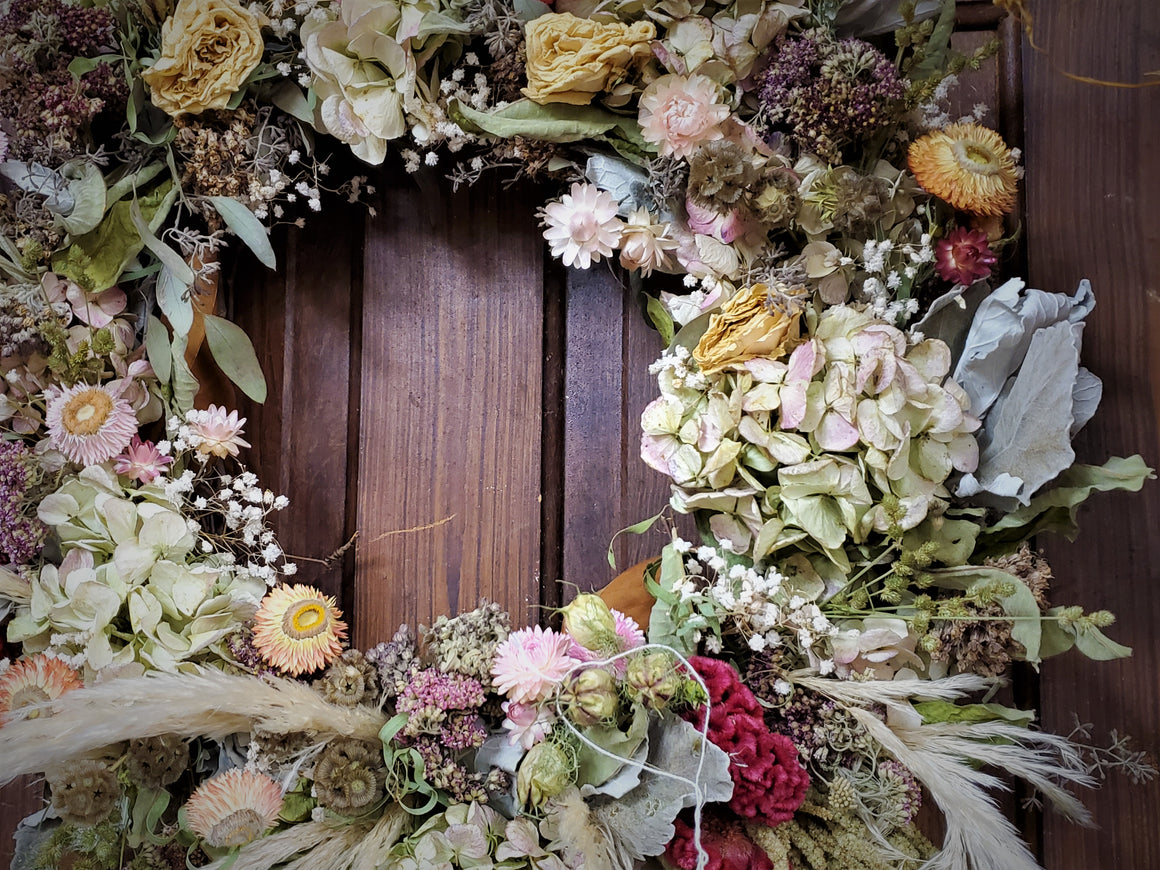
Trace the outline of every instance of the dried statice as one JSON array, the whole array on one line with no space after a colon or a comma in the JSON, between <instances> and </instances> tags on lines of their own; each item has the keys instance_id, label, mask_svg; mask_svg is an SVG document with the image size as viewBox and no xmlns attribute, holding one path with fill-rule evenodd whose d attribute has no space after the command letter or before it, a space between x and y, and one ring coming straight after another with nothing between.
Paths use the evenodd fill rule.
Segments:
<instances>
[{"instance_id":1,"label":"dried statice","mask_svg":"<svg viewBox=\"0 0 1160 870\"><path fill-rule=\"evenodd\" d=\"M366 660L378 669L382 703L394 698L403 690L420 667L414 634L407 625L403 623L388 643L381 643L366 652Z\"/></svg>"},{"instance_id":2,"label":"dried statice","mask_svg":"<svg viewBox=\"0 0 1160 870\"><path fill-rule=\"evenodd\" d=\"M90 760L81 760L45 773L51 793L53 807L64 821L82 825L94 825L109 816L121 796L121 789L115 772L104 761Z\"/></svg>"},{"instance_id":3,"label":"dried statice","mask_svg":"<svg viewBox=\"0 0 1160 870\"><path fill-rule=\"evenodd\" d=\"M340 706L351 707L361 704L376 704L378 697L378 670L358 649L347 649L328 668L323 677L315 681L315 687L326 701Z\"/></svg>"},{"instance_id":4,"label":"dried statice","mask_svg":"<svg viewBox=\"0 0 1160 870\"><path fill-rule=\"evenodd\" d=\"M330 742L316 761L313 775L315 795L320 805L342 814L351 814L371 805L382 797L386 773L381 747L350 738L339 738Z\"/></svg>"},{"instance_id":5,"label":"dried statice","mask_svg":"<svg viewBox=\"0 0 1160 870\"><path fill-rule=\"evenodd\" d=\"M490 676L496 648L507 639L511 631L510 615L495 603L484 603L472 611L450 618L439 616L431 627L423 632L426 656L438 670L465 675L486 684L490 683Z\"/></svg>"},{"instance_id":6,"label":"dried statice","mask_svg":"<svg viewBox=\"0 0 1160 870\"><path fill-rule=\"evenodd\" d=\"M690 161L687 196L697 205L722 213L737 205L744 204L749 190L754 186L759 174L749 154L737 145L726 139L705 144L696 151Z\"/></svg>"},{"instance_id":7,"label":"dried statice","mask_svg":"<svg viewBox=\"0 0 1160 870\"><path fill-rule=\"evenodd\" d=\"M147 738L130 740L127 763L129 773L134 782L151 789L163 788L175 782L184 774L189 764L189 747L183 738L171 734Z\"/></svg>"},{"instance_id":8,"label":"dried statice","mask_svg":"<svg viewBox=\"0 0 1160 870\"><path fill-rule=\"evenodd\" d=\"M759 119L769 130L782 132L803 151L810 151L833 163L840 162L843 147L850 143L864 141L897 120L904 108L905 85L890 59L866 42L852 38L838 40L824 30L811 30L794 39L787 39L779 45L770 64L758 79Z\"/></svg>"}]
</instances>

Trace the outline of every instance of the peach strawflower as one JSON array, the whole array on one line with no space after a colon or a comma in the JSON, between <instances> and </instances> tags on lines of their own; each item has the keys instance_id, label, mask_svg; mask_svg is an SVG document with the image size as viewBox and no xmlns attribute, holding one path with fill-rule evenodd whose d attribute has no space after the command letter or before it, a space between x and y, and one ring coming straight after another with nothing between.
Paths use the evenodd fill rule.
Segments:
<instances>
[{"instance_id":1,"label":"peach strawflower","mask_svg":"<svg viewBox=\"0 0 1160 870\"><path fill-rule=\"evenodd\" d=\"M246 844L260 837L275 824L282 809L282 792L277 782L259 773L235 768L205 781L191 796L185 807L189 827L210 846L217 848L235 848Z\"/></svg>"},{"instance_id":2,"label":"peach strawflower","mask_svg":"<svg viewBox=\"0 0 1160 870\"><path fill-rule=\"evenodd\" d=\"M576 266L586 270L591 264L611 255L614 247L619 243L624 224L617 216L619 205L611 195L591 184L573 183L569 193L562 196L559 201L549 203L539 213L546 228L543 235L550 244L553 255L561 258L566 266Z\"/></svg>"},{"instance_id":3,"label":"peach strawflower","mask_svg":"<svg viewBox=\"0 0 1160 870\"><path fill-rule=\"evenodd\" d=\"M237 410L227 413L225 408L211 404L206 410L194 410L187 413L186 420L194 437L191 442L198 452L224 458L228 456L237 457L240 447L250 447L249 443L240 437L247 418L239 418Z\"/></svg>"},{"instance_id":4,"label":"peach strawflower","mask_svg":"<svg viewBox=\"0 0 1160 870\"><path fill-rule=\"evenodd\" d=\"M309 586L295 585L273 588L263 600L255 616L253 644L266 662L285 673L295 676L315 671L327 664L341 653L347 629L334 599Z\"/></svg>"},{"instance_id":5,"label":"peach strawflower","mask_svg":"<svg viewBox=\"0 0 1160 870\"><path fill-rule=\"evenodd\" d=\"M152 441L142 441L138 435L134 435L129 445L115 459L114 470L116 474L126 476L143 484L149 484L164 473L174 461L173 457L162 454Z\"/></svg>"},{"instance_id":6,"label":"peach strawflower","mask_svg":"<svg viewBox=\"0 0 1160 870\"><path fill-rule=\"evenodd\" d=\"M655 221L647 209L641 207L634 210L626 222L620 241L620 264L627 269L639 269L643 276L649 276L653 270L663 268L668 258L668 252L675 250L678 246L677 241L667 235L669 225Z\"/></svg>"},{"instance_id":7,"label":"peach strawflower","mask_svg":"<svg viewBox=\"0 0 1160 870\"><path fill-rule=\"evenodd\" d=\"M923 189L962 211L982 216L999 216L1011 211L1015 203L1017 176L1013 155L997 132L972 123L958 123L926 134L909 145L908 166Z\"/></svg>"},{"instance_id":8,"label":"peach strawflower","mask_svg":"<svg viewBox=\"0 0 1160 870\"><path fill-rule=\"evenodd\" d=\"M113 458L127 446L139 427L131 404L104 386L80 383L72 386L49 392L46 416L46 423L54 446L72 462L83 465L95 465Z\"/></svg>"},{"instance_id":9,"label":"peach strawflower","mask_svg":"<svg viewBox=\"0 0 1160 870\"><path fill-rule=\"evenodd\" d=\"M497 649L491 672L495 688L519 704L535 704L547 697L579 662L569 654L573 639L568 635L536 627L513 632Z\"/></svg>"},{"instance_id":10,"label":"peach strawflower","mask_svg":"<svg viewBox=\"0 0 1160 870\"><path fill-rule=\"evenodd\" d=\"M73 689L81 688L83 684L77 672L61 660L40 653L18 661L0 675L0 724L12 718L11 714L24 707L54 699ZM27 714L27 718L38 718L40 710Z\"/></svg>"},{"instance_id":11,"label":"peach strawflower","mask_svg":"<svg viewBox=\"0 0 1160 870\"><path fill-rule=\"evenodd\" d=\"M640 100L639 120L645 140L658 145L660 155L678 158L688 158L703 143L724 138L720 126L730 115L729 107L720 102L721 90L713 80L703 75L696 74L686 78L679 75L667 75L657 79L646 88Z\"/></svg>"}]
</instances>

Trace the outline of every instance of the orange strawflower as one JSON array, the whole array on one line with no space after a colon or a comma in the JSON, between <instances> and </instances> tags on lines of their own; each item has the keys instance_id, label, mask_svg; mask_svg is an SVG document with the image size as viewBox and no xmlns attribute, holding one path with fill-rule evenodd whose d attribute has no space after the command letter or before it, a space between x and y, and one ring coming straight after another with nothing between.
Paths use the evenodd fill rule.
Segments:
<instances>
[{"instance_id":1,"label":"orange strawflower","mask_svg":"<svg viewBox=\"0 0 1160 870\"><path fill-rule=\"evenodd\" d=\"M1015 164L1010 150L996 132L972 123L959 123L928 133L911 144L908 156L908 166L920 185L927 191L958 209L975 215L996 216L1006 214L1014 207L1017 182Z\"/></svg>"},{"instance_id":2,"label":"orange strawflower","mask_svg":"<svg viewBox=\"0 0 1160 870\"><path fill-rule=\"evenodd\" d=\"M315 671L327 664L342 652L347 626L341 619L341 611L337 609L335 600L307 585L275 587L263 600L255 617L253 645L270 665L293 676Z\"/></svg>"},{"instance_id":3,"label":"orange strawflower","mask_svg":"<svg viewBox=\"0 0 1160 870\"><path fill-rule=\"evenodd\" d=\"M57 698L66 692L84 686L77 672L63 661L41 653L18 661L0 675L0 725L10 719L13 712L28 706ZM35 718L41 714L38 710L27 714L27 718Z\"/></svg>"}]
</instances>

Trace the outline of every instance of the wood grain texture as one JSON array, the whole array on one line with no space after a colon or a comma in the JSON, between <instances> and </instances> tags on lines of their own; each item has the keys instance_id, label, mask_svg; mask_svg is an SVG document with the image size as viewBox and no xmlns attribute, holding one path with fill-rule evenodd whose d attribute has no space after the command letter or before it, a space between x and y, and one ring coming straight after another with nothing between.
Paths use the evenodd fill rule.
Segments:
<instances>
[{"instance_id":1,"label":"wood grain texture","mask_svg":"<svg viewBox=\"0 0 1160 870\"><path fill-rule=\"evenodd\" d=\"M1090 278L1098 301L1085 331L1084 360L1104 381L1103 405L1075 443L1080 461L1101 462L1110 456L1140 452L1154 468L1160 460L1160 225L1160 171L1155 150L1160 139L1160 88L1130 89L1084 84L1062 73L1133 83L1160 66L1160 4L1142 0L1062 0L1035 5L1035 40L1047 54L1025 48L1026 185L1030 285L1070 293L1081 277ZM1074 715L1092 724L1098 741L1112 729L1131 734L1156 756L1160 748L1160 598L1154 593L1160 576L1160 485L1152 481L1141 493L1097 496L1081 511L1081 536L1072 546L1051 539L1049 553L1056 573L1053 602L1114 610L1120 620L1108 633L1136 650L1130 660L1094 664L1074 653L1044 665L1041 685L1044 728L1067 733ZM1160 867L1160 782L1135 787L1116 774L1088 800L1098 827L1090 830L1070 826L1048 812L1044 819L1044 848L1047 870L1076 870L1093 867L1144 870Z\"/></svg>"},{"instance_id":2,"label":"wood grain texture","mask_svg":"<svg viewBox=\"0 0 1160 870\"><path fill-rule=\"evenodd\" d=\"M346 495L348 425L357 425L357 416L349 414L352 315L357 311L358 288L352 277L352 261L362 252L362 219L356 210L334 203L328 212L326 232L291 230L279 251L279 272L268 272L247 256L232 283L236 319L252 338L268 382L268 399L261 405L240 398L252 446L247 461L265 486L292 499L290 507L273 516L282 547L296 558L299 570L294 582L308 583L342 599L342 559L326 561L347 539Z\"/></svg>"},{"instance_id":3,"label":"wood grain texture","mask_svg":"<svg viewBox=\"0 0 1160 870\"><path fill-rule=\"evenodd\" d=\"M657 394L656 380L647 370L664 348L655 330L647 324L630 290L622 286L620 273L603 264L586 271L569 271L567 283L567 351L565 363L564 580L581 591L605 586L617 572L645 558L658 555L666 540L661 523L645 535L621 535L612 546L618 569L611 569L606 558L610 540L618 531L656 514L668 504L670 488L668 479L644 465L639 456L640 413ZM565 590L568 599L574 590Z\"/></svg>"},{"instance_id":4,"label":"wood grain texture","mask_svg":"<svg viewBox=\"0 0 1160 870\"><path fill-rule=\"evenodd\" d=\"M445 185L426 178L434 190L422 192L410 178L386 184L378 218L368 223L363 295L359 459L356 499L359 534L354 602L358 618L355 642L362 647L390 637L399 623L430 624L435 616L473 608L482 596L502 602L520 620L539 599L540 449L543 251L533 215L533 200L510 190L501 195L494 179L452 197Z\"/></svg>"}]
</instances>

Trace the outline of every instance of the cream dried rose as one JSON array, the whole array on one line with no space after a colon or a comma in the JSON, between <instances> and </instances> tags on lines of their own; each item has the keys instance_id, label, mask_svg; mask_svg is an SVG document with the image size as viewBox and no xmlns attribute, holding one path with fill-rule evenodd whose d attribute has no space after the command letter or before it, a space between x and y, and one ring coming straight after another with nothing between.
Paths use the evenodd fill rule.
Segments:
<instances>
[{"instance_id":1,"label":"cream dried rose","mask_svg":"<svg viewBox=\"0 0 1160 870\"><path fill-rule=\"evenodd\" d=\"M618 22L606 24L564 13L549 13L536 18L526 26L526 41L528 86L521 92L539 104L556 103L587 105L599 93L607 90L626 74L632 64L645 61L651 54L650 44L657 34L651 22L637 22L631 25Z\"/></svg>"},{"instance_id":2,"label":"cream dried rose","mask_svg":"<svg viewBox=\"0 0 1160 870\"><path fill-rule=\"evenodd\" d=\"M162 53L156 63L141 74L149 86L153 104L173 117L223 108L261 60L264 44L261 34L262 19L231 0L180 0L173 14L162 26Z\"/></svg>"},{"instance_id":3,"label":"cream dried rose","mask_svg":"<svg viewBox=\"0 0 1160 870\"><path fill-rule=\"evenodd\" d=\"M763 284L756 284L738 292L735 296L722 305L720 313L710 317L710 325L692 354L703 372L709 374L758 356L776 359L784 355L790 342L797 338L800 313L787 314L768 305L768 287Z\"/></svg>"}]
</instances>

